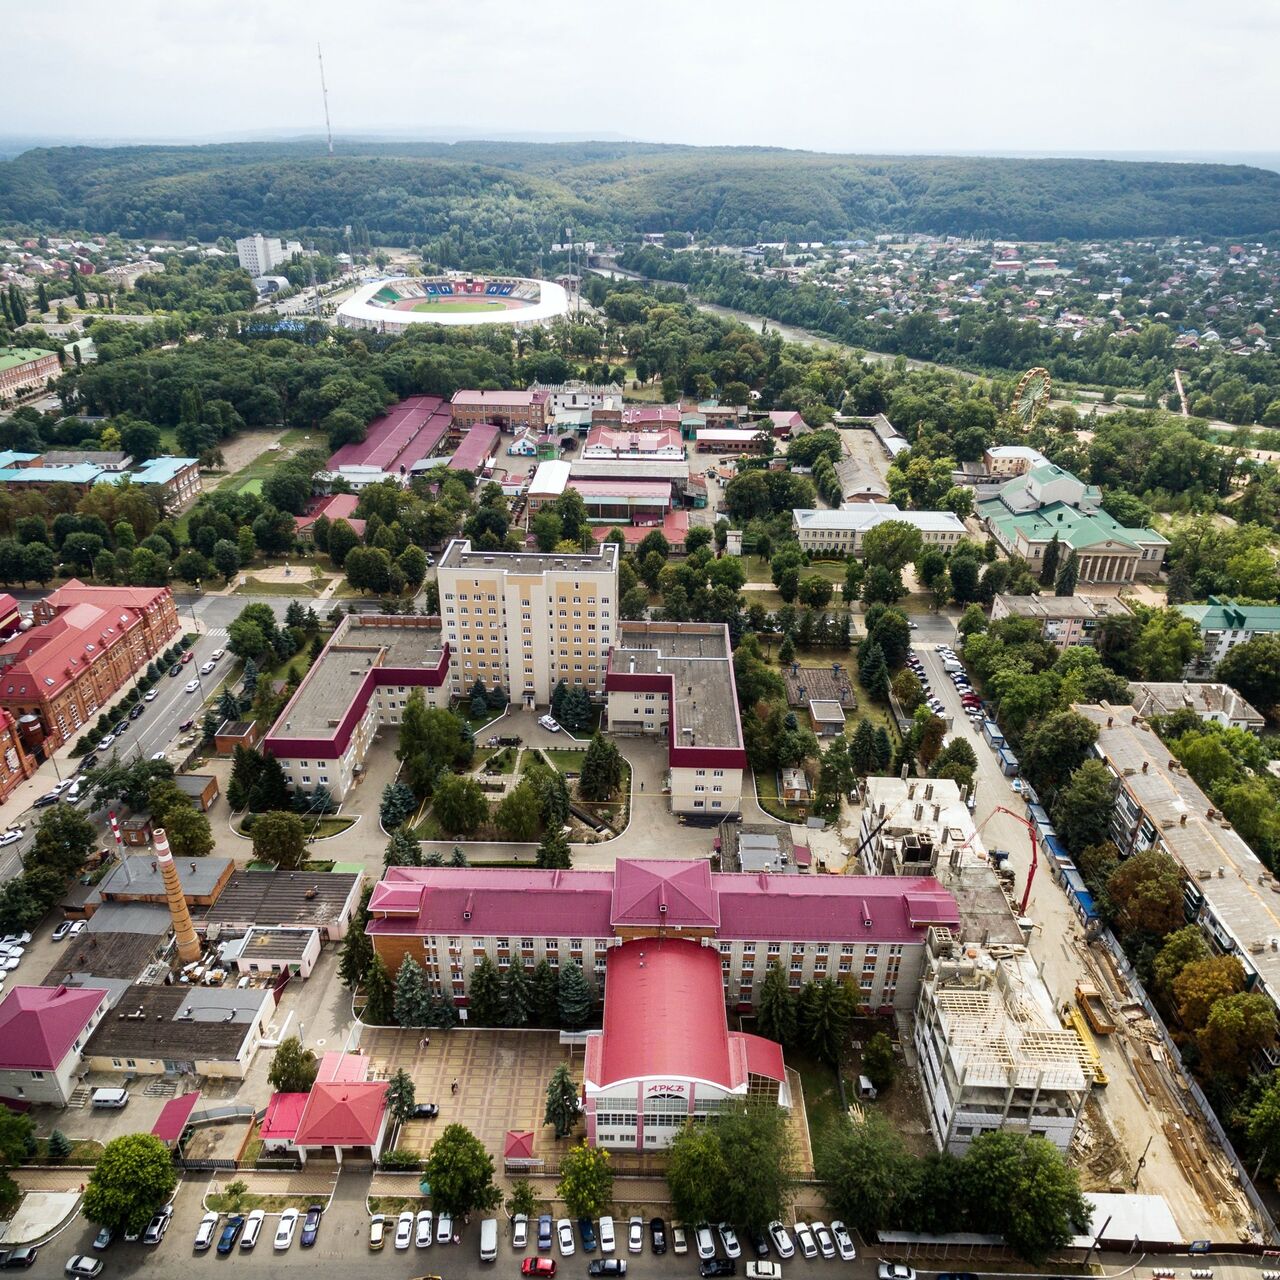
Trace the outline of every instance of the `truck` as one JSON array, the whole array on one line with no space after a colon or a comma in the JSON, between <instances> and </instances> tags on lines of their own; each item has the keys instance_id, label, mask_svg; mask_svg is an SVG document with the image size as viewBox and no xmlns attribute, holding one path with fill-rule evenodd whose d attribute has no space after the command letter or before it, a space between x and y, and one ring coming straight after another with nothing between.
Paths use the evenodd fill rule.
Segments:
<instances>
[{"instance_id":1,"label":"truck","mask_svg":"<svg viewBox=\"0 0 1280 1280\"><path fill-rule=\"evenodd\" d=\"M1115 1031L1115 1025L1111 1018L1102 995L1092 982L1081 981L1076 984L1075 991L1076 1000L1091 1028L1096 1034L1106 1035Z\"/></svg>"}]
</instances>

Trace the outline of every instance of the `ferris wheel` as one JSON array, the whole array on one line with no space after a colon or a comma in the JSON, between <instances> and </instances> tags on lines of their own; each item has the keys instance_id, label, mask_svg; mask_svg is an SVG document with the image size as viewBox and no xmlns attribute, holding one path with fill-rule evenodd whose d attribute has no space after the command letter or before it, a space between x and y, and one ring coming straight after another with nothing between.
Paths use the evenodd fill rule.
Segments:
<instances>
[{"instance_id":1,"label":"ferris wheel","mask_svg":"<svg viewBox=\"0 0 1280 1280\"><path fill-rule=\"evenodd\" d=\"M1051 393L1051 378L1047 370L1036 366L1023 374L1016 387L1011 406L1023 427L1029 427L1038 419L1048 405Z\"/></svg>"}]
</instances>

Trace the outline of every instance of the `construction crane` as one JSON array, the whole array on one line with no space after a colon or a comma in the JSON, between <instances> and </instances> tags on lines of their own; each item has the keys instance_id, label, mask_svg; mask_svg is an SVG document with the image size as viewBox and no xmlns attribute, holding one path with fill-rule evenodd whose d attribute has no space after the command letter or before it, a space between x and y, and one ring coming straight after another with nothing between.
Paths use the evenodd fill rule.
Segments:
<instances>
[{"instance_id":1,"label":"construction crane","mask_svg":"<svg viewBox=\"0 0 1280 1280\"><path fill-rule=\"evenodd\" d=\"M1026 817L1002 805L996 805L976 829L975 836L980 835L987 822L997 813L1004 813L1023 825L1028 834L1030 845L1030 860L1026 884L1020 906L1020 916L1025 917L1037 866L1038 857L1036 831L1034 824Z\"/></svg>"}]
</instances>

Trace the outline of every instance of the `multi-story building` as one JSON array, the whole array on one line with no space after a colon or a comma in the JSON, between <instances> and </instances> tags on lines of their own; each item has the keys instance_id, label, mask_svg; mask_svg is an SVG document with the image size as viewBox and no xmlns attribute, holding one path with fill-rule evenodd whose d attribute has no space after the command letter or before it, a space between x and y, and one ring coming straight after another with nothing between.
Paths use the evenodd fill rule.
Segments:
<instances>
[{"instance_id":1,"label":"multi-story building","mask_svg":"<svg viewBox=\"0 0 1280 1280\"><path fill-rule=\"evenodd\" d=\"M35 761L29 756L21 738L15 718L7 709L0 708L0 803L4 802L20 783L33 775L37 766Z\"/></svg>"},{"instance_id":2,"label":"multi-story building","mask_svg":"<svg viewBox=\"0 0 1280 1280\"><path fill-rule=\"evenodd\" d=\"M1244 605L1210 596L1206 604L1184 604L1175 607L1198 627L1204 647L1202 656L1190 664L1189 671L1211 671L1232 648L1257 636L1280 632L1280 606L1262 605Z\"/></svg>"},{"instance_id":3,"label":"multi-story building","mask_svg":"<svg viewBox=\"0 0 1280 1280\"><path fill-rule=\"evenodd\" d=\"M1105 618L1130 615L1130 608L1116 597L1101 597L1038 595L1021 596L997 594L992 603L991 621L1009 617L1028 618L1038 623L1042 636L1061 650L1080 645L1096 646L1099 626Z\"/></svg>"},{"instance_id":4,"label":"multi-story building","mask_svg":"<svg viewBox=\"0 0 1280 1280\"><path fill-rule=\"evenodd\" d=\"M616 645L609 655L605 679L608 730L614 734L644 734L665 737L668 744L668 783L672 811L717 822L740 809L745 754L728 629L722 623L624 622L619 625Z\"/></svg>"},{"instance_id":5,"label":"multi-story building","mask_svg":"<svg viewBox=\"0 0 1280 1280\"><path fill-rule=\"evenodd\" d=\"M983 460L988 475L1003 479L1025 474L1033 468L1049 464L1049 459L1037 450L1028 446L1011 445L989 447L984 451Z\"/></svg>"},{"instance_id":6,"label":"multi-story building","mask_svg":"<svg viewBox=\"0 0 1280 1280\"><path fill-rule=\"evenodd\" d=\"M1095 723L1099 736L1092 750L1116 779L1109 835L1124 856L1153 847L1167 852L1182 869L1184 901L1188 919L1198 921L1214 951L1235 956L1244 968L1247 990L1262 991L1280 1008L1280 933L1273 905L1280 883L1132 706L1077 704L1071 709Z\"/></svg>"},{"instance_id":7,"label":"multi-story building","mask_svg":"<svg viewBox=\"0 0 1280 1280\"><path fill-rule=\"evenodd\" d=\"M1143 681L1130 684L1133 709L1145 717L1170 714L1185 709L1193 711L1203 722L1218 724L1225 728L1240 728L1260 734L1265 726L1265 717L1235 690L1226 684L1210 682L1165 682Z\"/></svg>"},{"instance_id":8,"label":"multi-story building","mask_svg":"<svg viewBox=\"0 0 1280 1280\"><path fill-rule=\"evenodd\" d=\"M607 655L614 643L618 597L618 546L604 542L594 552L562 554L473 550L468 539L454 539L440 558L437 574L452 693L460 696L479 679L488 687L501 683L514 701L529 707L549 703L554 688L562 680L596 697L603 692Z\"/></svg>"},{"instance_id":9,"label":"multi-story building","mask_svg":"<svg viewBox=\"0 0 1280 1280\"><path fill-rule=\"evenodd\" d=\"M517 955L527 969L546 959L553 969L572 960L599 992L611 949L636 939L691 940L719 952L725 1004L745 1014L754 1009L769 966L779 964L796 992L808 981L829 976L852 983L868 1010L887 1012L912 1009L918 996L927 930L934 925L959 928L956 900L932 877L809 876L711 872L705 860L619 860L613 870L542 871L535 869L388 867L370 899L368 932L378 955L393 973L407 954L423 965L431 989L465 1008L474 965L486 955L503 971ZM680 1035L679 1028L664 1028L664 1034Z\"/></svg>"},{"instance_id":10,"label":"multi-story building","mask_svg":"<svg viewBox=\"0 0 1280 1280\"><path fill-rule=\"evenodd\" d=\"M981 1134L1005 1129L1045 1138L1064 1154L1069 1148L1092 1083L1084 1048L1076 1031L1063 1027L1052 998L1025 946L984 947L959 945L947 928L929 930L924 973L915 1010L914 1040L931 1132L939 1148L961 1156Z\"/></svg>"},{"instance_id":11,"label":"multi-story building","mask_svg":"<svg viewBox=\"0 0 1280 1280\"><path fill-rule=\"evenodd\" d=\"M0 705L17 719L19 736L28 751L43 758L85 730L117 691L175 638L180 627L172 596L167 588L90 587L74 579L33 605L34 626L0 647Z\"/></svg>"},{"instance_id":12,"label":"multi-story building","mask_svg":"<svg viewBox=\"0 0 1280 1280\"><path fill-rule=\"evenodd\" d=\"M543 384L535 382L528 390L533 393L539 393L545 400L547 414L553 417L565 411L592 410L617 407L621 409L623 393L622 387L615 383L603 384L590 384L582 382L572 382L557 384Z\"/></svg>"},{"instance_id":13,"label":"multi-story building","mask_svg":"<svg viewBox=\"0 0 1280 1280\"><path fill-rule=\"evenodd\" d=\"M819 556L840 557L862 554L863 539L868 531L887 521L907 523L919 529L924 545L949 549L963 539L966 532L964 524L953 512L904 511L891 502L872 502L838 510L793 509L793 528L801 548Z\"/></svg>"},{"instance_id":14,"label":"multi-story building","mask_svg":"<svg viewBox=\"0 0 1280 1280\"><path fill-rule=\"evenodd\" d=\"M291 260L295 254L302 254L304 250L300 242L293 240L284 243L279 239L256 234L236 240L236 248L240 266L254 278L266 276L276 267Z\"/></svg>"},{"instance_id":15,"label":"multi-story building","mask_svg":"<svg viewBox=\"0 0 1280 1280\"><path fill-rule=\"evenodd\" d=\"M58 377L61 369L56 353L32 348L0 347L0 403L13 400L28 392L45 389L48 379Z\"/></svg>"},{"instance_id":16,"label":"multi-story building","mask_svg":"<svg viewBox=\"0 0 1280 1280\"><path fill-rule=\"evenodd\" d=\"M439 617L391 615L349 615L343 619L263 741L263 749L277 758L292 788L308 792L322 785L341 803L362 771L368 749L379 727L399 725L410 694L419 689L429 707L446 707L450 701L449 669L450 649L443 640Z\"/></svg>"},{"instance_id":17,"label":"multi-story building","mask_svg":"<svg viewBox=\"0 0 1280 1280\"><path fill-rule=\"evenodd\" d=\"M452 414L455 429L465 430L480 423L491 423L508 432L517 432L522 429L541 431L546 421L547 396L545 392L529 390L463 390L456 391L452 399Z\"/></svg>"}]
</instances>

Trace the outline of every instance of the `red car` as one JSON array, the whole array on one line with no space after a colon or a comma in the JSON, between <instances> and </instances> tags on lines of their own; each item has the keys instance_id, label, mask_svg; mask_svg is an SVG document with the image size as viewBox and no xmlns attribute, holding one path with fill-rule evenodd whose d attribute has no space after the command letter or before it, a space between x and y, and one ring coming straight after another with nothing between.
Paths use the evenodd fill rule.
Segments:
<instances>
[{"instance_id":1,"label":"red car","mask_svg":"<svg viewBox=\"0 0 1280 1280\"><path fill-rule=\"evenodd\" d=\"M521 1272L522 1276L545 1277L552 1277L556 1276L557 1264L553 1258L541 1256L527 1257L521 1262Z\"/></svg>"},{"instance_id":2,"label":"red car","mask_svg":"<svg viewBox=\"0 0 1280 1280\"><path fill-rule=\"evenodd\" d=\"M189 650L184 652L180 660L182 664L186 664L192 661L194 657L194 652Z\"/></svg>"}]
</instances>

